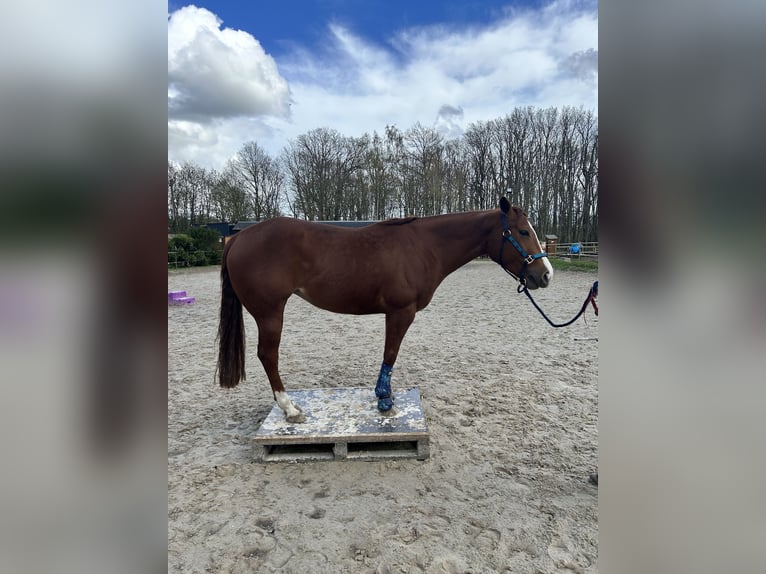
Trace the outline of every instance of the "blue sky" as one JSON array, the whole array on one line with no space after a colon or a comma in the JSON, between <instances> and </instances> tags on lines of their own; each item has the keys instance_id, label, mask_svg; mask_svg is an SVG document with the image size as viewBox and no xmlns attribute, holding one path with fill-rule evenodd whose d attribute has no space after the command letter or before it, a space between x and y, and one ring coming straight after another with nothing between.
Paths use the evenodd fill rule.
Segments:
<instances>
[{"instance_id":1,"label":"blue sky","mask_svg":"<svg viewBox=\"0 0 766 574\"><path fill-rule=\"evenodd\" d=\"M548 2L369 0L279 0L258 2L168 3L168 156L171 161L189 161L220 170L246 141L256 141L274 156L296 136L319 127L329 127L351 136L384 131L387 124L405 130L418 123L438 129L447 138L459 136L470 123L504 116L518 106L577 106L597 110L597 4L572 0Z\"/></svg>"}]
</instances>

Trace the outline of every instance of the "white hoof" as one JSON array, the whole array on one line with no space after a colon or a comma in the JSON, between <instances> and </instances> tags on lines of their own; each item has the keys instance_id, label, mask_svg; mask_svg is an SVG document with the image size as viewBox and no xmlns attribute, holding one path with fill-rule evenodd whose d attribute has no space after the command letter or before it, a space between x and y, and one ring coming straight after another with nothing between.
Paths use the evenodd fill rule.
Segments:
<instances>
[{"instance_id":1,"label":"white hoof","mask_svg":"<svg viewBox=\"0 0 766 574\"><path fill-rule=\"evenodd\" d=\"M296 406L285 392L277 392L274 393L278 406L282 409L285 414L286 420L291 423L302 423L306 420L300 407Z\"/></svg>"},{"instance_id":2,"label":"white hoof","mask_svg":"<svg viewBox=\"0 0 766 574\"><path fill-rule=\"evenodd\" d=\"M286 414L286 418L287 422L292 423L299 423L297 424L303 423L307 420L306 419L305 415L300 412L299 413L291 415Z\"/></svg>"}]
</instances>

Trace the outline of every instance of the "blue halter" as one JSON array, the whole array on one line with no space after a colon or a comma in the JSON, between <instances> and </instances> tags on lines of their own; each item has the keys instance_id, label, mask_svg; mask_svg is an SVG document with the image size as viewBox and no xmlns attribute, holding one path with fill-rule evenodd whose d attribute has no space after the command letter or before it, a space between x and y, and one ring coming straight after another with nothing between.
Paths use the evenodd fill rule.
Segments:
<instances>
[{"instance_id":1,"label":"blue halter","mask_svg":"<svg viewBox=\"0 0 766 574\"><path fill-rule=\"evenodd\" d=\"M519 293L524 289L526 282L525 278L527 266L536 260L547 256L547 252L542 252L532 255L528 254L524 249L512 235L509 229L505 212L500 211L503 225L503 230L502 235L504 240L501 243L500 252L498 262L503 270L510 275L518 280L519 284ZM523 259L523 264L521 272L518 276L507 269L503 264L502 258L504 245L507 241L512 244L521 255Z\"/></svg>"}]
</instances>

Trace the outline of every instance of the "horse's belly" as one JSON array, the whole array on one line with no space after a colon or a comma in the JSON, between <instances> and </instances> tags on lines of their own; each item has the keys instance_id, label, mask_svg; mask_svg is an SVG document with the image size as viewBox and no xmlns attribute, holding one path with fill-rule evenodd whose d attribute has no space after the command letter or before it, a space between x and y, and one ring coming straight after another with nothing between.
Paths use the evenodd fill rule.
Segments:
<instances>
[{"instance_id":1,"label":"horse's belly","mask_svg":"<svg viewBox=\"0 0 766 574\"><path fill-rule=\"evenodd\" d=\"M377 298L365 297L361 297L357 294L340 289L331 291L315 292L310 289L302 288L295 289L294 293L306 301L319 308L332 312L346 314L371 314L384 312L382 304Z\"/></svg>"}]
</instances>

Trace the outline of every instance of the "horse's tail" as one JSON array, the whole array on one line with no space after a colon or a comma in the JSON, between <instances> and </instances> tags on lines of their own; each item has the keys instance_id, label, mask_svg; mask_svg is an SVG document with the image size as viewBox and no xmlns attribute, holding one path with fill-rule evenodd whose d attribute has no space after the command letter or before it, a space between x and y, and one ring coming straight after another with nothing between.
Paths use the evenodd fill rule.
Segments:
<instances>
[{"instance_id":1,"label":"horse's tail","mask_svg":"<svg viewBox=\"0 0 766 574\"><path fill-rule=\"evenodd\" d=\"M236 387L240 381L245 379L245 331L244 327L242 305L233 288L230 280L227 265L227 255L233 241L229 241L225 247L222 256L221 279L221 296L220 319L218 331L219 353L217 365L220 386L226 388Z\"/></svg>"}]
</instances>

